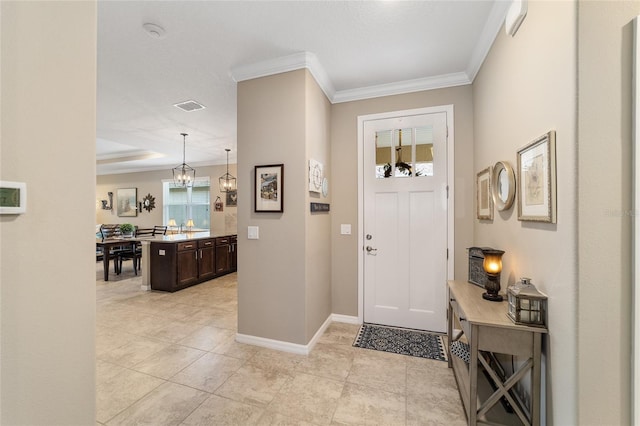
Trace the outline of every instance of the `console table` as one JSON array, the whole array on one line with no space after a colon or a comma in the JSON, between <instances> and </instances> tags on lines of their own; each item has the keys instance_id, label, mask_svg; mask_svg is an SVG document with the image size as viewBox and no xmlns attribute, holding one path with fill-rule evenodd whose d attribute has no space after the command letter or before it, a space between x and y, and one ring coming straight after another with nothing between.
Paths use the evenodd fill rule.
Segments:
<instances>
[{"instance_id":1,"label":"console table","mask_svg":"<svg viewBox=\"0 0 640 426\"><path fill-rule=\"evenodd\" d=\"M541 335L547 333L547 328L517 325L507 317L507 303L487 301L482 298L483 288L463 281L448 281L449 300L448 307L448 326L449 366L453 370L469 424L474 426L478 423L540 425L541 352ZM519 357L519 361L524 360L508 378L494 354L505 354ZM530 409L527 409L520 397L515 391L515 385L530 373ZM469 346L469 363L451 353L451 344L465 337ZM506 400L512 412L506 411L500 399ZM459 329L455 336L454 329Z\"/></svg>"}]
</instances>

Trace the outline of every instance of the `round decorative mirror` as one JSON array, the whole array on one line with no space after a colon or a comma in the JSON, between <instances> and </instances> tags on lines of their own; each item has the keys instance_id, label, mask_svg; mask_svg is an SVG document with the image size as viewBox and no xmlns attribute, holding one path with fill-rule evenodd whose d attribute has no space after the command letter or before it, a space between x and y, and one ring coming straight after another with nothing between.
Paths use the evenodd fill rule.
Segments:
<instances>
[{"instance_id":1,"label":"round decorative mirror","mask_svg":"<svg viewBox=\"0 0 640 426\"><path fill-rule=\"evenodd\" d=\"M149 212L154 208L155 208L155 197L151 196L150 192L143 198L142 202L143 208Z\"/></svg>"},{"instance_id":2,"label":"round decorative mirror","mask_svg":"<svg viewBox=\"0 0 640 426\"><path fill-rule=\"evenodd\" d=\"M498 161L493 168L492 180L493 198L498 211L508 210L512 206L515 196L515 192L516 188L514 171L508 162Z\"/></svg>"}]
</instances>

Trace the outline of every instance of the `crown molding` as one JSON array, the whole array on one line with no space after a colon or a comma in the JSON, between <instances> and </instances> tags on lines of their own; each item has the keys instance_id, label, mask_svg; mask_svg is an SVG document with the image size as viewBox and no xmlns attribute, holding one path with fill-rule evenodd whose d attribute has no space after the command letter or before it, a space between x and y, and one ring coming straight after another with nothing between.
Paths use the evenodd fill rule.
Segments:
<instances>
[{"instance_id":1,"label":"crown molding","mask_svg":"<svg viewBox=\"0 0 640 426\"><path fill-rule=\"evenodd\" d=\"M96 164L99 165L126 162L144 160L159 158L165 157L166 155L160 153L149 151L142 151L140 152L122 154L100 155L96 155Z\"/></svg>"},{"instance_id":2,"label":"crown molding","mask_svg":"<svg viewBox=\"0 0 640 426\"><path fill-rule=\"evenodd\" d=\"M239 82L301 69L307 68L313 76L329 100L331 101L336 93L331 80L314 53L308 52L301 52L295 54L247 65L239 66L232 68L230 72L231 77L235 82Z\"/></svg>"},{"instance_id":3,"label":"crown molding","mask_svg":"<svg viewBox=\"0 0 640 426\"><path fill-rule=\"evenodd\" d=\"M403 81L380 85L340 91L336 91L328 75L315 54L308 52L303 52L248 65L239 66L231 69L230 75L235 82L239 82L278 74L305 68L309 70L322 90L332 104L392 95L470 84L472 82L465 73L456 73L432 77Z\"/></svg>"},{"instance_id":4,"label":"crown molding","mask_svg":"<svg viewBox=\"0 0 640 426\"><path fill-rule=\"evenodd\" d=\"M395 95L428 90L466 85L472 82L464 72L456 73L424 78L401 81L399 82L353 89L337 91L331 103L340 103L367 99L385 96Z\"/></svg>"},{"instance_id":5,"label":"crown molding","mask_svg":"<svg viewBox=\"0 0 640 426\"><path fill-rule=\"evenodd\" d=\"M467 68L466 73L469 77L470 81L473 82L489 52L505 20L507 12L513 1L495 1L485 25L472 54Z\"/></svg>"},{"instance_id":6,"label":"crown molding","mask_svg":"<svg viewBox=\"0 0 640 426\"><path fill-rule=\"evenodd\" d=\"M496 1L491 11L469 61L466 71L430 77L402 81L393 83L336 91L327 73L315 54L308 52L302 52L253 64L234 67L230 72L232 79L237 82L283 73L300 69L307 68L332 104L368 99L379 97L472 84L489 52L494 41L503 25L511 1Z\"/></svg>"},{"instance_id":7,"label":"crown molding","mask_svg":"<svg viewBox=\"0 0 640 426\"><path fill-rule=\"evenodd\" d=\"M144 166L146 167L130 166L131 167L121 166L109 167L110 163L97 163L96 170L96 175L99 176L144 172L165 171L169 172L175 165L175 163L158 165ZM221 163L210 161L203 161L201 162L190 162L189 165L196 169L204 167L224 166L227 163ZM232 165L237 163L228 163ZM118 165L118 162L114 163Z\"/></svg>"}]
</instances>

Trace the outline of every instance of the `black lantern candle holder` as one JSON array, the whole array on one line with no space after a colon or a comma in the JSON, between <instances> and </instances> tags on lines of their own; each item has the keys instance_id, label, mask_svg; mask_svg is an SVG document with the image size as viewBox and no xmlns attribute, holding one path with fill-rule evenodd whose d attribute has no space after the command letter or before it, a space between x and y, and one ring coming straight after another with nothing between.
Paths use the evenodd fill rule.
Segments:
<instances>
[{"instance_id":1,"label":"black lantern candle holder","mask_svg":"<svg viewBox=\"0 0 640 426\"><path fill-rule=\"evenodd\" d=\"M503 301L503 297L499 294L500 288L500 274L502 270L502 256L505 251L492 249L483 249L484 260L483 263L483 267L487 275L487 280L485 284L485 288L487 291L481 296L486 300L498 302Z\"/></svg>"}]
</instances>

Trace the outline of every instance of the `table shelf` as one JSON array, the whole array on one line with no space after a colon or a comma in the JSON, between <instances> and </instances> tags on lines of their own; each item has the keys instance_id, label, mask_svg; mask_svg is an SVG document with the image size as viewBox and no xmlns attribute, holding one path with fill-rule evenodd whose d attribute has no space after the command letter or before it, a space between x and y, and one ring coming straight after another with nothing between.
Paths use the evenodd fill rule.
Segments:
<instances>
[{"instance_id":1,"label":"table shelf","mask_svg":"<svg viewBox=\"0 0 640 426\"><path fill-rule=\"evenodd\" d=\"M543 328L516 325L507 318L506 302L493 302L482 299L483 289L465 282L449 281L448 332L449 365L453 370L469 424L540 425L540 379L541 335L548 331ZM505 378L493 353L498 353L521 357L526 359L511 376ZM516 384L530 374L531 411L527 409L514 391ZM465 338L469 345L470 359L469 364L451 353L451 343L461 338ZM506 411L504 401L512 408L512 412Z\"/></svg>"}]
</instances>

